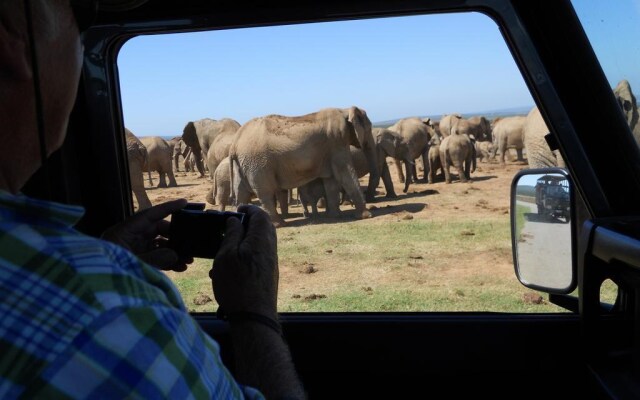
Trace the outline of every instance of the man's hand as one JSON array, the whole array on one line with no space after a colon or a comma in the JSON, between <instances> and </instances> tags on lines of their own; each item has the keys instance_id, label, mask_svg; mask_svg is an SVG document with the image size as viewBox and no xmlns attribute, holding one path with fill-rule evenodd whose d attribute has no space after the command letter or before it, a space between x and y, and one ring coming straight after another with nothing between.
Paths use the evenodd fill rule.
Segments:
<instances>
[{"instance_id":1,"label":"man's hand","mask_svg":"<svg viewBox=\"0 0 640 400\"><path fill-rule=\"evenodd\" d=\"M139 212L122 222L106 230L102 235L103 239L119 245L134 253L143 261L162 270L184 271L193 259L180 259L175 251L167 247L170 222L164 219L171 214L185 207L187 203L187 199L179 199L157 205Z\"/></svg>"},{"instance_id":2,"label":"man's hand","mask_svg":"<svg viewBox=\"0 0 640 400\"><path fill-rule=\"evenodd\" d=\"M226 223L225 237L219 251L216 255L210 275L216 300L221 308L228 314L239 312L254 312L277 320L277 295L278 277L277 240L275 229L267 213L257 206L249 205L239 206L238 211L246 214L244 218L248 221L246 232L239 219L235 218L229 218Z\"/></svg>"}]
</instances>

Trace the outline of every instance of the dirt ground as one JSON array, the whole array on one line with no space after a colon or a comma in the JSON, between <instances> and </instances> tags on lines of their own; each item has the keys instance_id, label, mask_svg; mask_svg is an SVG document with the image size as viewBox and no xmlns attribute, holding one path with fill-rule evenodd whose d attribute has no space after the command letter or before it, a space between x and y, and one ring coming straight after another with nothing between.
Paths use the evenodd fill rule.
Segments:
<instances>
[{"instance_id":1,"label":"dirt ground","mask_svg":"<svg viewBox=\"0 0 640 400\"><path fill-rule=\"evenodd\" d=\"M446 184L441 177L431 184L421 181L411 184L406 195L402 191L404 184L400 183L394 166L389 158L388 162L398 199L388 199L384 198L384 188L381 181L376 202L367 205L375 219L396 219L400 213L411 213L415 219L427 216L432 220L450 220L472 212L475 218L495 214L508 214L511 182L515 173L527 167L526 163L510 161L503 166L496 161L488 162L478 162L476 171L472 175L472 180L468 183L462 183L458 180L455 168L451 169L454 179L451 184ZM154 204L181 197L193 202L206 202L205 196L212 186L209 177L200 178L198 172L185 172L181 165L181 172L175 172L178 187L170 188L157 188L150 186L146 178L145 183L150 200ZM290 217L286 219L287 224L295 225L305 223L301 206L294 204L289 206ZM362 188L366 187L368 175L360 179ZM347 213L354 208L344 204L341 209ZM419 164L418 169L418 177L422 180L423 172ZM157 174L152 173L153 182L157 185ZM218 209L218 207L207 203L207 209Z\"/></svg>"}]
</instances>

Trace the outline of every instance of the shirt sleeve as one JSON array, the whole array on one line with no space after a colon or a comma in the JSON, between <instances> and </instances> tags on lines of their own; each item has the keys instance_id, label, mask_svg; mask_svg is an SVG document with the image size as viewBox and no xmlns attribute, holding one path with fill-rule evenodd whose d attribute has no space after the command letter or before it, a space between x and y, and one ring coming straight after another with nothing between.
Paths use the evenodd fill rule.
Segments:
<instances>
[{"instance_id":1,"label":"shirt sleeve","mask_svg":"<svg viewBox=\"0 0 640 400\"><path fill-rule=\"evenodd\" d=\"M195 320L187 312L164 305L153 306L132 308L115 308L105 312L75 338L68 350L56 359L39 377L40 382L29 387L37 387L32 398L55 398L64 397L84 399L91 398L132 398L148 399L169 398L184 399L188 398L203 399L265 399L257 389L239 385L221 361L218 344L203 331Z\"/></svg>"}]
</instances>

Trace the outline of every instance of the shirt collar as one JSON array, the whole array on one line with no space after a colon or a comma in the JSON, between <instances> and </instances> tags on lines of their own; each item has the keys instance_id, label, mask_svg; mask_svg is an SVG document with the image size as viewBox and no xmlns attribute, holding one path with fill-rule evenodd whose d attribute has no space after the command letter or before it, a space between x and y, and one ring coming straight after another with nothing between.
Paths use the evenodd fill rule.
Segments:
<instances>
[{"instance_id":1,"label":"shirt collar","mask_svg":"<svg viewBox=\"0 0 640 400\"><path fill-rule=\"evenodd\" d=\"M47 219L68 226L72 226L76 224L84 214L85 210L80 206L76 206L53 202L32 198L22 194L15 195L0 189L0 220L7 218L5 212L10 212L15 215L18 214L26 218L36 218Z\"/></svg>"}]
</instances>

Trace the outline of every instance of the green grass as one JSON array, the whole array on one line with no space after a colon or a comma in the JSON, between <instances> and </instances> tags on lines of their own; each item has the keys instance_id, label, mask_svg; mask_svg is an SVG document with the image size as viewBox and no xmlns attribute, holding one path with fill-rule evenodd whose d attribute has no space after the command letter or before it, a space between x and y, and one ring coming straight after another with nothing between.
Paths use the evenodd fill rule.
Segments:
<instances>
[{"instance_id":1,"label":"green grass","mask_svg":"<svg viewBox=\"0 0 640 400\"><path fill-rule=\"evenodd\" d=\"M471 220L446 222L415 219L409 220L357 221L334 224L311 224L298 227L285 227L278 230L278 244L280 273L279 310L283 312L398 311L481 311L504 312L558 312L563 310L549 303L531 304L523 301L523 294L530 291L518 282L512 269L509 217L499 216L493 219ZM217 305L213 297L208 273L211 268L211 260L197 259L187 272L170 275L182 294L188 308L193 311L215 311ZM200 305L195 304L195 299L207 294L213 301ZM316 269L314 273L301 272L310 266ZM522 211L518 209L518 218L523 218ZM494 264L503 266L494 270Z\"/></svg>"}]
</instances>

